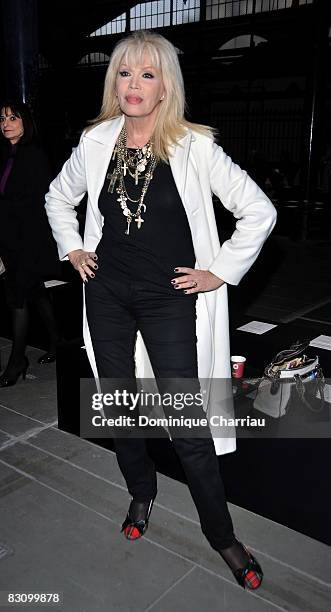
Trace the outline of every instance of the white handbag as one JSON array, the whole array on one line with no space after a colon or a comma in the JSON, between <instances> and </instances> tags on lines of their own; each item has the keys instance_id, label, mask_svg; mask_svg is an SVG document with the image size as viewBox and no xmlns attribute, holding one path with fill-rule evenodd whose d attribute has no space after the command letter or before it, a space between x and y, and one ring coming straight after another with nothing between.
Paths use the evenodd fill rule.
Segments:
<instances>
[{"instance_id":1,"label":"white handbag","mask_svg":"<svg viewBox=\"0 0 331 612\"><path fill-rule=\"evenodd\" d=\"M296 402L304 406L313 412L319 412L324 404L324 391L325 383L323 374L317 355L311 358L304 354L309 344L309 340L296 342L288 349L277 354L270 364L265 368L263 376L259 384L254 403L255 409L275 419L283 417L287 414L290 400L294 396ZM316 405L316 399L319 394L321 400Z\"/></svg>"}]
</instances>

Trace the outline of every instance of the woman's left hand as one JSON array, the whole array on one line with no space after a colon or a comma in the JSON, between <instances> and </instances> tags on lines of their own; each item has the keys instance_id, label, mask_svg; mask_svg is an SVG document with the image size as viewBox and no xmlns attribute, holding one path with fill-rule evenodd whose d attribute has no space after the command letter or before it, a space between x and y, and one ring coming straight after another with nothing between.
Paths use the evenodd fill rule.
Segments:
<instances>
[{"instance_id":1,"label":"woman's left hand","mask_svg":"<svg viewBox=\"0 0 331 612\"><path fill-rule=\"evenodd\" d=\"M185 294L190 294L194 293L211 291L216 289L223 285L225 281L221 279L208 270L202 270L185 267L177 267L174 272L184 274L181 276L171 280L175 290L183 289Z\"/></svg>"}]
</instances>

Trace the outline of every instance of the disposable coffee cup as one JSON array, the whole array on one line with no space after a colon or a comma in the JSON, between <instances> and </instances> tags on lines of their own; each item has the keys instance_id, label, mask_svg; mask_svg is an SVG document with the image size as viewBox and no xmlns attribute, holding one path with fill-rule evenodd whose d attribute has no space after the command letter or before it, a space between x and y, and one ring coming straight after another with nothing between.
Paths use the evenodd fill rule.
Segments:
<instances>
[{"instance_id":1,"label":"disposable coffee cup","mask_svg":"<svg viewBox=\"0 0 331 612\"><path fill-rule=\"evenodd\" d=\"M237 356L231 356L232 372L232 376L235 378L241 378L243 377L246 359L244 356L240 356L236 355Z\"/></svg>"}]
</instances>

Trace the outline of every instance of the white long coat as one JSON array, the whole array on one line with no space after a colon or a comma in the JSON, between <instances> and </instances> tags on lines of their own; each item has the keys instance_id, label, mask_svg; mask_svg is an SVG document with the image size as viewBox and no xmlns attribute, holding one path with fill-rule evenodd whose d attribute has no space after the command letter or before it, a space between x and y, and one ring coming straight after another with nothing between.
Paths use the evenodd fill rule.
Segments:
<instances>
[{"instance_id":1,"label":"white long coat","mask_svg":"<svg viewBox=\"0 0 331 612\"><path fill-rule=\"evenodd\" d=\"M196 257L196 268L209 270L228 283L236 285L254 262L276 221L275 209L269 199L250 177L224 153L223 149L206 136L189 130L173 149L169 160L174 179L188 218ZM103 218L98 207L98 198L103 184L114 146L124 121L123 116L102 123L81 136L80 142L59 174L51 184L46 199L46 209L54 237L57 242L60 260L66 259L69 252L80 248L94 252L102 236ZM225 283L219 289L199 294L197 301L198 370L200 379L231 378L228 318L227 287ZM212 193L216 194L227 209L238 219L235 230L229 240L220 245L212 202ZM145 346L138 332L135 357L137 378L150 378L154 376ZM98 380L98 374L84 304L83 334L88 357L94 376ZM87 191L88 195L84 242L79 235L75 208ZM213 437L217 455L230 452L236 449L234 437L220 438Z\"/></svg>"}]
</instances>

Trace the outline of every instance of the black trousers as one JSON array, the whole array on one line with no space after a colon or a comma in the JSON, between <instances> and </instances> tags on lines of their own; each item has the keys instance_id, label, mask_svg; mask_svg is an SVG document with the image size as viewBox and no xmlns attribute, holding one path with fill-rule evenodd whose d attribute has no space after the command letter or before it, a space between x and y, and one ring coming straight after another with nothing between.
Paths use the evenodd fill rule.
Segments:
<instances>
[{"instance_id":1,"label":"black trousers","mask_svg":"<svg viewBox=\"0 0 331 612\"><path fill-rule=\"evenodd\" d=\"M100 378L135 378L134 350L136 334L139 328L147 349L156 378L198 378L197 364L195 295L179 295L170 287L168 292L159 290L152 284L117 279L97 271L96 276L87 283L85 290L87 316L98 370ZM227 506L224 489L213 440L211 436L202 438L174 437L172 441L185 473L189 489L199 515L202 531L213 548L217 550L229 547L234 543L233 525ZM115 438L114 443L118 464L126 481L129 493L138 501L145 501L156 495L157 485L155 465L148 453L145 438ZM201 417L206 415L200 407Z\"/></svg>"}]
</instances>

